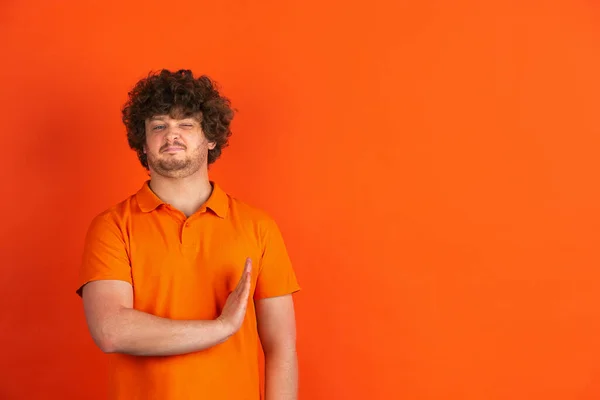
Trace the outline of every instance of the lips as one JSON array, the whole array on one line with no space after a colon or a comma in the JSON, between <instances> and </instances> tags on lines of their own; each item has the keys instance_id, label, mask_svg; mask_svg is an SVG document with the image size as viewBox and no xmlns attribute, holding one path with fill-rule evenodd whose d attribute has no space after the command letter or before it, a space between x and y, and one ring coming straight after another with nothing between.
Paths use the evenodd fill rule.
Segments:
<instances>
[{"instance_id":1,"label":"lips","mask_svg":"<svg viewBox=\"0 0 600 400\"><path fill-rule=\"evenodd\" d=\"M171 152L184 151L185 149L184 147L176 146L168 146L161 151L164 152Z\"/></svg>"}]
</instances>

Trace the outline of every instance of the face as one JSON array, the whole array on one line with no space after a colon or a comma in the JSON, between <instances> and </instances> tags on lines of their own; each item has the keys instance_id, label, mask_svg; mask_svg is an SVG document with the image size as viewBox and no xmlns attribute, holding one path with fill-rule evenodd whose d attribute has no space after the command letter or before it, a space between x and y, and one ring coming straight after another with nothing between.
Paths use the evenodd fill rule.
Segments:
<instances>
[{"instance_id":1,"label":"face","mask_svg":"<svg viewBox=\"0 0 600 400\"><path fill-rule=\"evenodd\" d=\"M174 119L167 115L158 115L146 120L146 144L144 151L147 156L149 169L154 173L167 177L176 178L183 178L191 175L206 167L208 150L215 148L215 143L207 140L202 131L199 117L193 117L178 119Z\"/></svg>"}]
</instances>

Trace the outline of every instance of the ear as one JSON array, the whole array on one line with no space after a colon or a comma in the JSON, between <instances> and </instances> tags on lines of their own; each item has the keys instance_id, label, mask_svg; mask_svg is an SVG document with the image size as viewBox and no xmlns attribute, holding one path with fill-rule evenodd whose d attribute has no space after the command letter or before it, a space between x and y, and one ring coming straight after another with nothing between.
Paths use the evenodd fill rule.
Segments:
<instances>
[{"instance_id":1,"label":"ear","mask_svg":"<svg viewBox=\"0 0 600 400\"><path fill-rule=\"evenodd\" d=\"M216 146L216 142L209 142L208 144L208 148L209 150L213 150Z\"/></svg>"}]
</instances>

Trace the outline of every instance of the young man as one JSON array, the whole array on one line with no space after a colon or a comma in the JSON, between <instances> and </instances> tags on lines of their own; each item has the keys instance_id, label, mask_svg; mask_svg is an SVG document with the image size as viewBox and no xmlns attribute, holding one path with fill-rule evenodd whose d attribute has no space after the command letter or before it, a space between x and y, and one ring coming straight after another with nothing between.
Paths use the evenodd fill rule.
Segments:
<instances>
[{"instance_id":1,"label":"young man","mask_svg":"<svg viewBox=\"0 0 600 400\"><path fill-rule=\"evenodd\" d=\"M270 400L297 399L297 368L294 307L292 297L299 287L280 232L276 224L267 214L228 195L208 177L208 166L217 160L228 141L233 113L228 100L221 95L207 76L196 78L187 69L174 72L164 70L138 82L130 93L122 112L129 144L151 176L138 192L94 218L86 236L78 295L82 296L86 319L93 340L105 352L110 354L110 399L141 399L180 400L186 399L235 400L262 398L259 387L259 339L265 351L265 399Z\"/></svg>"}]
</instances>

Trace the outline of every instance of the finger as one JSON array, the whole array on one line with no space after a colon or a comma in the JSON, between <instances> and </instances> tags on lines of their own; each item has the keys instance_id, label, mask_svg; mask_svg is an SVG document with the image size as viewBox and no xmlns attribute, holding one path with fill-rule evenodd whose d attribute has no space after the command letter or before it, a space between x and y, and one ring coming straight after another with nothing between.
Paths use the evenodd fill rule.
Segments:
<instances>
[{"instance_id":1,"label":"finger","mask_svg":"<svg viewBox=\"0 0 600 400\"><path fill-rule=\"evenodd\" d=\"M243 290L243 294L242 295L244 300L247 300L251 287L251 274L249 271L246 275L246 278L244 284Z\"/></svg>"},{"instance_id":2,"label":"finger","mask_svg":"<svg viewBox=\"0 0 600 400\"><path fill-rule=\"evenodd\" d=\"M234 292L238 292L242 291L246 277L247 274L250 269L251 271L251 259L247 258L243 272L234 290Z\"/></svg>"},{"instance_id":3,"label":"finger","mask_svg":"<svg viewBox=\"0 0 600 400\"><path fill-rule=\"evenodd\" d=\"M244 273L240 281L238 288L237 287L234 295L237 302L245 302L248 296L248 294L251 284L250 273Z\"/></svg>"},{"instance_id":4,"label":"finger","mask_svg":"<svg viewBox=\"0 0 600 400\"><path fill-rule=\"evenodd\" d=\"M247 274L251 272L252 266L252 262L250 258L247 258L245 264L243 272L238 283L241 286L245 280Z\"/></svg>"},{"instance_id":5,"label":"finger","mask_svg":"<svg viewBox=\"0 0 600 400\"><path fill-rule=\"evenodd\" d=\"M243 292L247 281L251 279L251 274L252 262L250 258L247 258L246 261L244 269L237 286L235 290L241 295Z\"/></svg>"},{"instance_id":6,"label":"finger","mask_svg":"<svg viewBox=\"0 0 600 400\"><path fill-rule=\"evenodd\" d=\"M233 291L232 290L231 295L239 294L242 290L243 285L243 281L244 280L240 279L237 284Z\"/></svg>"}]
</instances>

